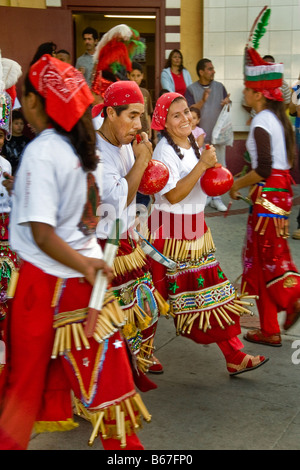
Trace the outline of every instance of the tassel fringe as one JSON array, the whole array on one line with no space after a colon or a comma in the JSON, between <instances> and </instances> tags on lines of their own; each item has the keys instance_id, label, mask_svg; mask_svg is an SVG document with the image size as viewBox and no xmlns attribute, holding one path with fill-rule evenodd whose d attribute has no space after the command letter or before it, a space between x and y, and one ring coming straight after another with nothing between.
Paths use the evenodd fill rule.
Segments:
<instances>
[{"instance_id":1,"label":"tassel fringe","mask_svg":"<svg viewBox=\"0 0 300 470\"><path fill-rule=\"evenodd\" d=\"M86 308L70 312L66 312L56 315L54 323L54 327L56 330L53 348L51 358L54 359L58 356L70 351L73 343L75 346L76 350L89 349L90 347L89 341L84 332L83 325L87 315L88 308ZM99 344L114 334L117 330L122 328L126 324L126 319L124 314L113 294L108 293L105 299L104 305L102 309L99 313L93 337Z\"/></svg>"},{"instance_id":2,"label":"tassel fringe","mask_svg":"<svg viewBox=\"0 0 300 470\"><path fill-rule=\"evenodd\" d=\"M204 256L216 250L211 233L210 229L208 228L204 235L198 239L194 240L186 240L166 239L164 244L163 255L177 262L195 261Z\"/></svg>"},{"instance_id":3,"label":"tassel fringe","mask_svg":"<svg viewBox=\"0 0 300 470\"><path fill-rule=\"evenodd\" d=\"M144 267L146 259L146 256L141 247L137 245L134 251L127 255L122 256L118 256L115 258L113 267L115 276L119 276L119 275L123 276L125 273L133 271Z\"/></svg>"},{"instance_id":4,"label":"tassel fringe","mask_svg":"<svg viewBox=\"0 0 300 470\"><path fill-rule=\"evenodd\" d=\"M92 411L85 408L81 402L76 398L74 398L75 410L76 414L89 421L94 427L88 442L89 446L92 446L96 438L100 433L103 439L113 438L121 441L120 446L125 449L126 445L126 436L136 432L142 425L141 415L146 422L150 422L152 418L142 400L140 395L138 393L121 402L99 411Z\"/></svg>"},{"instance_id":5,"label":"tassel fringe","mask_svg":"<svg viewBox=\"0 0 300 470\"><path fill-rule=\"evenodd\" d=\"M213 316L215 318L220 328L224 330L228 326L236 324L232 317L231 313L240 317L245 314L253 315L253 312L247 307L253 307L255 304L244 299L249 299L258 298L255 296L249 296L245 294L236 297L234 300L228 303L223 306L219 306L210 310L203 310L200 312L177 314L176 317L176 335L185 334L190 334L192 328L195 321L198 319L198 328L204 332L212 328L210 320Z\"/></svg>"}]
</instances>

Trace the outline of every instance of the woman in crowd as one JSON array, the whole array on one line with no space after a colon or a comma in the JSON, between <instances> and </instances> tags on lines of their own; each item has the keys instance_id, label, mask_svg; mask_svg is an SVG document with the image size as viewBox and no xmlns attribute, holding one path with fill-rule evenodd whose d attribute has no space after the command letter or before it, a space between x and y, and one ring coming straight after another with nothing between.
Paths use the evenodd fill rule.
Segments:
<instances>
[{"instance_id":1,"label":"woman in crowd","mask_svg":"<svg viewBox=\"0 0 300 470\"><path fill-rule=\"evenodd\" d=\"M189 71L184 67L183 62L183 56L180 50L174 48L171 52L166 62L165 68L163 70L161 74L161 85L162 89L168 90L170 92L177 92L184 95L187 87L192 84L192 80Z\"/></svg>"}]
</instances>

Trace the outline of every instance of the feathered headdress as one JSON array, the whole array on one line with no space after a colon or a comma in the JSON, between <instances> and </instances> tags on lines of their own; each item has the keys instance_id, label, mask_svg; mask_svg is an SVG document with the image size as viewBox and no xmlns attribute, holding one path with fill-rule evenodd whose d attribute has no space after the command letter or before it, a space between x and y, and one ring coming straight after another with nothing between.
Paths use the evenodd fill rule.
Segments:
<instances>
[{"instance_id":1,"label":"feathered headdress","mask_svg":"<svg viewBox=\"0 0 300 470\"><path fill-rule=\"evenodd\" d=\"M259 46L260 40L266 32L266 27L268 24L271 12L271 10L266 5L261 11L253 23L245 49L244 60L244 81L246 87L258 90L269 90L265 92L269 99L275 99L281 102L280 94L280 90L276 90L282 86L283 76L283 63L272 63L264 61L257 50Z\"/></svg>"},{"instance_id":2,"label":"feathered headdress","mask_svg":"<svg viewBox=\"0 0 300 470\"><path fill-rule=\"evenodd\" d=\"M101 94L103 96L106 88L113 82L123 77L126 78L126 72L132 70L132 59L135 54L143 53L146 47L144 43L140 41L139 33L133 29L124 24L120 24L110 29L101 39L98 44L94 55L95 71L92 87L92 91L97 95ZM111 75L111 78L106 79L104 71Z\"/></svg>"},{"instance_id":3,"label":"feathered headdress","mask_svg":"<svg viewBox=\"0 0 300 470\"><path fill-rule=\"evenodd\" d=\"M6 134L6 138L10 138L11 134L12 114L12 110L16 96L16 91L15 86L18 80L22 73L22 69L18 63L12 60L1 57L1 50L0 53L0 129L4 130Z\"/></svg>"}]
</instances>

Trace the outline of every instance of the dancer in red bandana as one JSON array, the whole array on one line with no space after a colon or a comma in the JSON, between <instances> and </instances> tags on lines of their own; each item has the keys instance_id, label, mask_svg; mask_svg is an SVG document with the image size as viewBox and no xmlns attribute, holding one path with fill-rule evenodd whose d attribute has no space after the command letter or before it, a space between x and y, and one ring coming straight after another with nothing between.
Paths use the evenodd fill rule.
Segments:
<instances>
[{"instance_id":1,"label":"dancer in red bandana","mask_svg":"<svg viewBox=\"0 0 300 470\"><path fill-rule=\"evenodd\" d=\"M263 356L253 356L241 351L243 344L238 337L241 331L239 317L243 312L246 298L241 299L221 268L214 254L215 248L211 233L204 220L204 211L206 196L201 187L200 180L207 170L216 164L216 156L214 147L200 151L192 133L192 117L186 99L178 93L165 93L157 100L152 121L152 128L162 132L162 138L154 150L153 158L163 162L169 169L169 179L165 187L157 194L149 225L155 247L162 253L177 263L175 269L168 269L153 260L153 282L164 298L169 300L177 333L200 344L217 343L224 356L230 376L250 371L264 364L268 359Z\"/></svg>"},{"instance_id":2,"label":"dancer in red bandana","mask_svg":"<svg viewBox=\"0 0 300 470\"><path fill-rule=\"evenodd\" d=\"M143 143L137 144L136 135L141 128L141 116L144 111L144 98L139 86L134 81L119 81L110 85L104 95L104 102L98 106L99 112L104 114L104 121L97 133L97 147L99 151L104 174L102 195L103 209L106 214L99 222L96 233L103 247L108 237L115 217L120 219L122 227L122 234L114 266L115 277L112 282L114 292L128 320L123 330L131 355L136 384L142 392L156 387L155 383L150 380L146 374L154 361L155 373L162 370L162 366L153 356L154 347L153 343L159 315L167 312L169 308L153 285L149 257L145 255L139 244L137 235L134 230L136 223L136 193L138 189L143 175L152 156L152 145L149 141L146 133L142 133L143 137Z\"/></svg>"},{"instance_id":3,"label":"dancer in red bandana","mask_svg":"<svg viewBox=\"0 0 300 470\"><path fill-rule=\"evenodd\" d=\"M123 316L113 295L108 292L97 320L97 334L87 338L84 329L90 299L97 272L102 269L108 280L112 280L112 270L102 259L102 251L96 239L95 230L98 220L96 213L100 203L99 191L102 185L99 163L95 145L95 134L88 109L94 99L81 74L73 67L47 55L31 66L25 81L22 99L22 105L26 119L36 130L37 136L26 148L15 180L11 226L11 243L22 261L11 313L6 327L7 361L0 405L0 449L26 449L35 425L36 432L72 429L78 425L73 420L73 405L71 401L71 389L74 393L76 410L92 423L90 445L99 433L105 449L144 449L135 433L140 424L140 412L147 421L150 417L135 389L126 347L119 330L123 324Z\"/></svg>"},{"instance_id":4,"label":"dancer in red bandana","mask_svg":"<svg viewBox=\"0 0 300 470\"><path fill-rule=\"evenodd\" d=\"M251 171L244 176L236 180L231 189L230 196L238 200L240 188L250 186L249 196L252 202L247 225L247 243L243 250L244 266L242 282L242 289L246 292L258 295L257 305L260 319L260 328L248 332L245 337L247 341L276 347L281 346L281 330L278 321L278 313L286 310L285 330L287 330L296 322L300 315L300 275L292 259L287 240L289 236L288 223L292 205L292 179L290 173L295 158L294 133L289 120L286 116L281 88L283 77L283 64L269 63L264 61L257 52L257 35L253 35L256 39L255 48L248 44L245 53L245 85L244 94L247 105L252 107L257 112L251 124L247 145L247 149L251 158ZM261 17L261 24L266 23L271 11L265 7L260 14L257 20Z\"/></svg>"}]
</instances>

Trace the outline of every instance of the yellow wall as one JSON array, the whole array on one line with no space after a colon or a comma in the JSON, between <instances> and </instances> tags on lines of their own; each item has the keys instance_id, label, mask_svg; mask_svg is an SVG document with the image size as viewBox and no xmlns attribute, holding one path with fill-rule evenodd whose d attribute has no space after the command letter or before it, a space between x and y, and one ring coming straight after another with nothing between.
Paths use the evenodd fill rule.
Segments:
<instances>
[{"instance_id":1,"label":"yellow wall","mask_svg":"<svg viewBox=\"0 0 300 470\"><path fill-rule=\"evenodd\" d=\"M0 6L8 6L17 7L36 8L41 8L45 9L46 7L46 1L44 0L0 0Z\"/></svg>"},{"instance_id":2,"label":"yellow wall","mask_svg":"<svg viewBox=\"0 0 300 470\"><path fill-rule=\"evenodd\" d=\"M196 71L196 63L202 58L203 48L203 0L181 0L181 49L184 59L184 65L189 71L194 81L199 80Z\"/></svg>"}]
</instances>

